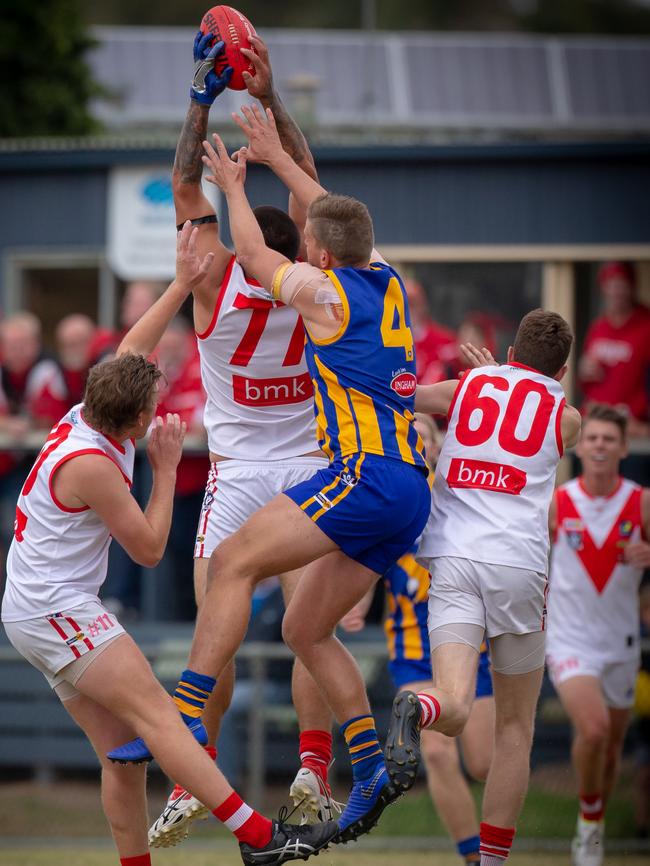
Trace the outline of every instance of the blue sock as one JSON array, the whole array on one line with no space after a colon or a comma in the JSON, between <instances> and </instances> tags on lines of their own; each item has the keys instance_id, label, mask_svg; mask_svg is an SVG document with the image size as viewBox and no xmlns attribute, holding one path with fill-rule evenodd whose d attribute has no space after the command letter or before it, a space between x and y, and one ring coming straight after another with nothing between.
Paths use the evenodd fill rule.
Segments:
<instances>
[{"instance_id":1,"label":"blue sock","mask_svg":"<svg viewBox=\"0 0 650 866\"><path fill-rule=\"evenodd\" d=\"M457 842L457 849L460 856L466 858L471 855L479 855L480 845L480 837L476 835Z\"/></svg>"},{"instance_id":2,"label":"blue sock","mask_svg":"<svg viewBox=\"0 0 650 866\"><path fill-rule=\"evenodd\" d=\"M184 722L189 725L196 720L201 718L205 705L216 683L216 679L206 675L199 674L187 668L182 674L173 696L174 701L180 712Z\"/></svg>"},{"instance_id":3,"label":"blue sock","mask_svg":"<svg viewBox=\"0 0 650 866\"><path fill-rule=\"evenodd\" d=\"M373 777L379 768L384 762L384 756L379 743L372 715L355 717L347 721L340 729L347 743L352 763L353 778L354 782L365 781Z\"/></svg>"}]
</instances>

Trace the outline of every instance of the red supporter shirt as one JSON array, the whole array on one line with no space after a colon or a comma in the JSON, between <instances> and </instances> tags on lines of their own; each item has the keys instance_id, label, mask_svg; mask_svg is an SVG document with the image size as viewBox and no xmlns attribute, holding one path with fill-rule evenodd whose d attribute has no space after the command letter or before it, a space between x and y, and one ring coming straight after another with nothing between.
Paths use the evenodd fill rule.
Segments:
<instances>
[{"instance_id":1,"label":"red supporter shirt","mask_svg":"<svg viewBox=\"0 0 650 866\"><path fill-rule=\"evenodd\" d=\"M430 384L440 381L444 378L443 372L450 361L456 354L456 337L454 332L430 320L424 332L415 336L416 364L416 374L418 382L425 384Z\"/></svg>"},{"instance_id":2,"label":"red supporter shirt","mask_svg":"<svg viewBox=\"0 0 650 866\"><path fill-rule=\"evenodd\" d=\"M604 375L602 381L581 383L586 402L599 402L611 405L622 405L627 407L631 416L642 421L648 420L649 414L648 392L650 373L650 309L639 304L625 323L617 328L604 316L596 320L590 327L585 340L584 353L593 356L602 367Z\"/></svg>"},{"instance_id":3,"label":"red supporter shirt","mask_svg":"<svg viewBox=\"0 0 650 866\"><path fill-rule=\"evenodd\" d=\"M198 349L193 342L193 352L173 381L170 377L168 386L163 392L156 413L161 416L167 413L177 413L192 432L201 422L205 399L205 395L202 387ZM205 456L184 456L179 463L177 474L176 495L187 495L204 490L209 469L209 457Z\"/></svg>"}]
</instances>

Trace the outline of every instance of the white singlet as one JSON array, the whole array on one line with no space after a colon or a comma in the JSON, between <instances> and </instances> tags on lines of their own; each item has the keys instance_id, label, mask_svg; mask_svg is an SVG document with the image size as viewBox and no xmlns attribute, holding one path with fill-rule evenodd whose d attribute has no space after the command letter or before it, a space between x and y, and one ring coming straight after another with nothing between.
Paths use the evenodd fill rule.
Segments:
<instances>
[{"instance_id":1,"label":"white singlet","mask_svg":"<svg viewBox=\"0 0 650 866\"><path fill-rule=\"evenodd\" d=\"M247 460L282 460L318 451L312 396L313 390L304 355L304 329L301 318L292 308L272 299L271 295L255 281L247 277L233 255L229 263L217 298L211 323L207 330L197 335L203 383L207 396L204 418L210 451L228 458Z\"/></svg>"},{"instance_id":2,"label":"white singlet","mask_svg":"<svg viewBox=\"0 0 650 866\"><path fill-rule=\"evenodd\" d=\"M2 607L2 620L8 622L24 620L75 607L97 600L98 591L106 576L108 554L111 538L107 525L88 507L72 509L61 505L56 499L53 489L54 475L63 464L77 456L88 454L103 455L115 463L130 487L133 472L134 444L130 439L120 444L87 425L83 418L82 407L79 403L51 431L25 482L18 500L13 540L7 558L7 581Z\"/></svg>"},{"instance_id":3,"label":"white singlet","mask_svg":"<svg viewBox=\"0 0 650 866\"><path fill-rule=\"evenodd\" d=\"M557 526L551 561L550 587L548 601L548 656L562 656L567 650L586 651L586 655L603 658L613 662L636 658L639 652L639 608L638 589L643 569L625 563L622 558L626 544L638 542L642 538L641 486L622 478L616 491L608 497L591 497L585 490L580 478L575 478L556 490Z\"/></svg>"},{"instance_id":4,"label":"white singlet","mask_svg":"<svg viewBox=\"0 0 650 866\"><path fill-rule=\"evenodd\" d=\"M514 363L473 369L460 381L449 411L449 424L438 462L432 496L432 512L417 558L456 557L528 570L546 575L548 570L548 514L558 462L562 455L561 418L566 396L559 382L532 369Z\"/></svg>"}]
</instances>

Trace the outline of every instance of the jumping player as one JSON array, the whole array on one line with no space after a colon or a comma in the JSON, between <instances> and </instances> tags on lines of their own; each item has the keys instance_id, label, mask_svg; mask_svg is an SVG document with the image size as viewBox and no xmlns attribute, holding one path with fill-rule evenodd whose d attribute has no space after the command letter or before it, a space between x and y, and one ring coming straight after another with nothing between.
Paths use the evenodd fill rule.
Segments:
<instances>
[{"instance_id":1,"label":"jumping player","mask_svg":"<svg viewBox=\"0 0 650 866\"><path fill-rule=\"evenodd\" d=\"M209 557L217 545L237 530L249 516L286 488L306 480L328 464L316 441L311 383L304 355L304 329L297 311L276 301L241 265L220 239L215 210L201 188L203 141L206 136L210 107L230 79L230 66L217 78L213 60L224 48L223 42L212 45L214 35L197 33L194 48L196 68L187 115L177 146L172 179L177 221L191 220L197 227L199 251L214 254L213 264L206 278L193 288L194 321L200 355L202 379L207 398L204 420L207 431L211 465L195 543L195 595L199 609L205 595ZM294 670L293 695L299 721L302 766L290 791L305 821L329 819L332 811L326 772L332 757L331 714L316 684L298 661ZM314 177L317 173L307 143L275 91L267 49L260 37L251 37L256 51L243 50L255 66L255 76L245 75L249 92L275 111L281 143L297 164ZM174 845L186 836L192 821L208 815L207 808L177 784L149 834L153 847ZM162 299L143 316L125 338L120 349L150 354L187 295L173 285ZM302 239L291 217L275 207L257 207L254 214L268 246L294 261ZM223 673L204 718L213 757L221 719L232 697L233 667L229 666ZM280 574L286 603L294 590L299 573ZM290 211L303 224L304 214L290 197Z\"/></svg>"},{"instance_id":2,"label":"jumping player","mask_svg":"<svg viewBox=\"0 0 650 866\"><path fill-rule=\"evenodd\" d=\"M439 459L433 493L432 517L418 555L427 562L432 576L429 606L429 627L434 687L418 693L403 692L396 697L386 747L387 763L394 783L404 791L413 784L419 757L419 731L428 727L454 737L463 731L474 698L480 646L485 636L489 638L496 712L494 752L486 784L480 832L481 866L498 866L508 857L527 787L535 711L544 667L548 540L547 520L557 466L565 447L575 444L580 426L579 412L567 405L560 382L573 339L567 323L555 313L536 310L523 317L506 364L471 370L459 382L419 387L416 404L419 411L448 414L449 426Z\"/></svg>"},{"instance_id":3,"label":"jumping player","mask_svg":"<svg viewBox=\"0 0 650 866\"><path fill-rule=\"evenodd\" d=\"M462 750L464 765L470 775L478 781L485 781L490 764L494 731L494 701L487 646L482 645L478 669L475 700L466 726L457 741L432 730L422 731L421 744L428 785L434 806L452 837L459 855L468 864L479 862L479 829L474 802L460 763L458 745ZM396 690L420 691L430 686L432 677L427 623L430 576L427 570L416 561L415 551L404 555L383 577L387 596L388 613L384 623L387 640L390 674ZM430 416L416 414L415 424L424 443L427 462L434 469L442 438ZM358 631L363 628L373 593L369 593L364 600L342 619L341 626L348 631Z\"/></svg>"},{"instance_id":4,"label":"jumping player","mask_svg":"<svg viewBox=\"0 0 650 866\"><path fill-rule=\"evenodd\" d=\"M44 674L72 717L85 732L102 761L102 801L123 866L149 866L144 768L117 768L104 760L105 752L133 733L146 737L164 770L197 796L239 839L243 863L276 864L315 852L337 831L335 824L296 828L267 820L242 802L187 727L180 722L175 706L155 678L146 659L112 614L101 605L97 593L106 575L108 551L112 535L137 562L152 568L162 557L169 532L176 475L185 429L176 415L156 420L147 452L154 472L151 498L144 513L129 491L136 439L144 437L155 414L158 369L141 355L127 354L92 368L82 405L75 406L51 432L22 489L17 505L14 538L9 553L2 619L9 638L19 652ZM189 287L203 278L211 263L211 255L202 260L194 252L195 237L188 223L179 236L176 283Z\"/></svg>"},{"instance_id":5,"label":"jumping player","mask_svg":"<svg viewBox=\"0 0 650 866\"><path fill-rule=\"evenodd\" d=\"M620 476L618 466L627 453L625 416L612 407L594 404L584 419L577 453L582 463L582 474L557 489L550 511L550 528L555 540L552 552L548 616L547 658L551 679L574 727L572 758L579 785L580 809L572 851L573 866L599 866L603 861L604 812L617 778L622 747L634 699L634 687L640 659L639 634L639 586L644 568L650 567L650 491Z\"/></svg>"},{"instance_id":6,"label":"jumping player","mask_svg":"<svg viewBox=\"0 0 650 866\"><path fill-rule=\"evenodd\" d=\"M312 381L320 443L331 464L308 481L294 486L260 510L213 552L208 573L213 576L198 618L186 679L200 677L207 689L214 684L207 672L223 670L244 637L254 585L266 576L306 566L284 617L284 638L317 681L347 740L353 764L353 787L348 805L338 821L340 841L352 839L371 828L397 793L388 778L360 670L333 632L339 620L419 536L430 512L430 496L422 442L412 425L415 384L414 354L404 290L398 276L374 251L372 223L366 207L354 199L331 195L305 174L282 149L271 112L263 117L255 107L238 120L249 141L248 149L233 162L216 135L217 152L205 141L206 160L226 197L237 256L245 271L302 315L306 328L306 351ZM247 159L266 162L307 210L305 241L309 263L294 263L266 246L243 189ZM112 753L121 758L141 754L142 744L134 743ZM202 714L199 706L186 720Z\"/></svg>"}]
</instances>

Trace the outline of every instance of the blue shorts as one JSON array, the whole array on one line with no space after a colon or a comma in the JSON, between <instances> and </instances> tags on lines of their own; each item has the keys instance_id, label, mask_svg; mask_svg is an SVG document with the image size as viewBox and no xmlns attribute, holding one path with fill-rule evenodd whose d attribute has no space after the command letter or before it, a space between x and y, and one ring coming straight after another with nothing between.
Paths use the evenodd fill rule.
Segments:
<instances>
[{"instance_id":1,"label":"blue shorts","mask_svg":"<svg viewBox=\"0 0 650 866\"><path fill-rule=\"evenodd\" d=\"M394 459L361 453L335 459L326 469L319 471L310 479L284 491L345 554L382 576L412 545L422 532L430 514L430 490L426 476L420 469Z\"/></svg>"},{"instance_id":2,"label":"blue shorts","mask_svg":"<svg viewBox=\"0 0 650 866\"><path fill-rule=\"evenodd\" d=\"M432 673L430 660L428 657L421 660L416 660L400 658L389 661L389 672L396 691L409 683L428 681L432 680ZM490 660L487 648L480 653L477 675L476 692L476 699L493 696L493 689L490 668Z\"/></svg>"}]
</instances>

